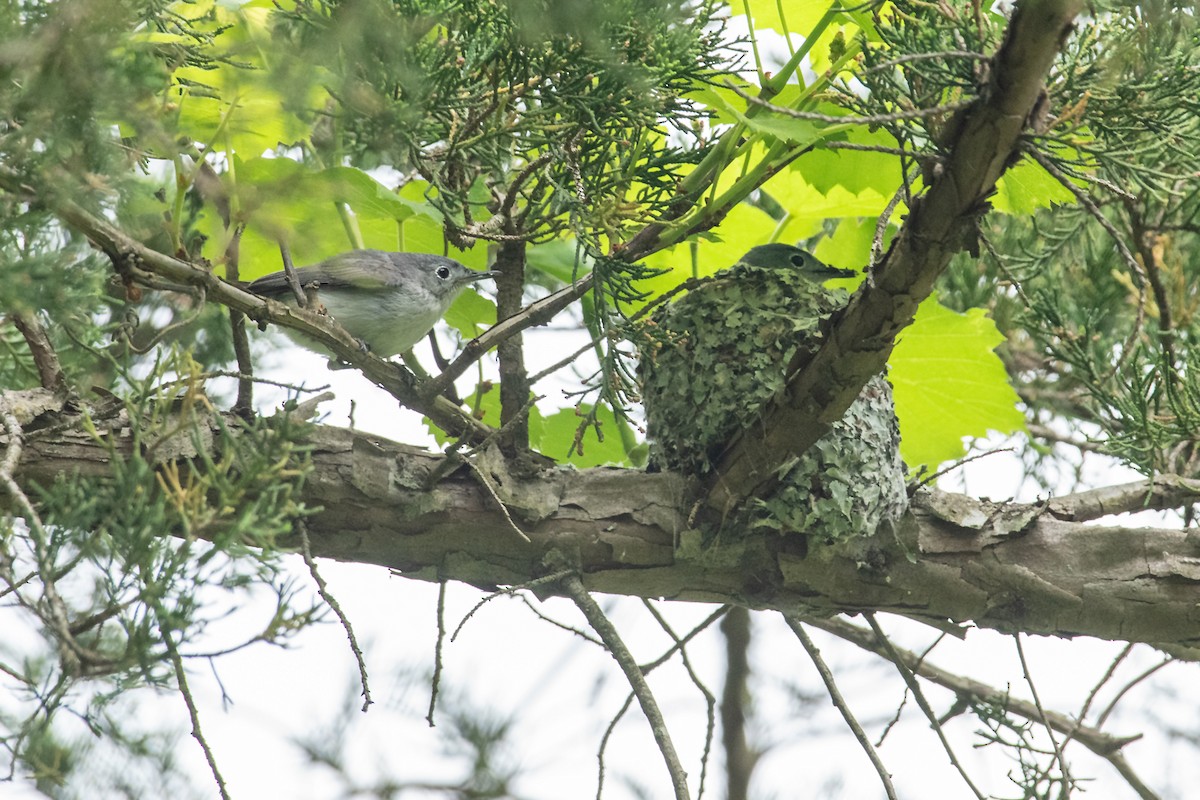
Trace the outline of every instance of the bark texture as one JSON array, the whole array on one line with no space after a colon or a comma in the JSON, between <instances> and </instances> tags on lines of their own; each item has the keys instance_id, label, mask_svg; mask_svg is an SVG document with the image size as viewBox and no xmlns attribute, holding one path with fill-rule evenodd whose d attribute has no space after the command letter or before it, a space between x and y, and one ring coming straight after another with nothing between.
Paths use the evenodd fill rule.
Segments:
<instances>
[{"instance_id":1,"label":"bark texture","mask_svg":"<svg viewBox=\"0 0 1200 800\"><path fill-rule=\"evenodd\" d=\"M1088 635L1108 639L1154 643L1185 655L1200 644L1200 536L1191 531L1083 524L1100 513L1170 505L1200 497L1200 482L1169 479L1091 492L1037 504L992 503L944 493L920 493L896 530L827 547L800 534L721 537L716 546L702 547L700 533L688 528L684 481L677 475L616 468L555 468L530 478L510 474L498 454L487 452L426 488L443 457L376 437L336 428L314 425L311 436L313 469L305 488L308 503L323 509L307 522L315 556L381 566L424 580L459 580L481 587L522 584L569 563L578 565L588 590L635 596L733 604L813 615L870 610L899 613L939 625L966 623L1001 630L1061 636ZM78 418L54 401L32 403L22 459L14 476L24 486L49 485L59 473L106 474L111 450L77 426ZM119 424L107 438L119 451L129 443ZM528 544L512 529L513 522L532 539Z\"/></svg>"}]
</instances>

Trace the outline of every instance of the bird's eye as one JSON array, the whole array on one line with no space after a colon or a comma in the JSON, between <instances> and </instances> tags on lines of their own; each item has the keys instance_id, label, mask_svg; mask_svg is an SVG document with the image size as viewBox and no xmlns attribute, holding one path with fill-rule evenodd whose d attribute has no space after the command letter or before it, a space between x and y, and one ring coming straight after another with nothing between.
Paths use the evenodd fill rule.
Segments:
<instances>
[{"instance_id":1,"label":"bird's eye","mask_svg":"<svg viewBox=\"0 0 1200 800\"><path fill-rule=\"evenodd\" d=\"M450 269L446 266L441 266L436 269L435 273L438 278L444 280L448 279L450 276Z\"/></svg>"},{"instance_id":2,"label":"bird's eye","mask_svg":"<svg viewBox=\"0 0 1200 800\"><path fill-rule=\"evenodd\" d=\"M806 253L796 253L789 258L789 259L793 266L802 267L806 264Z\"/></svg>"}]
</instances>

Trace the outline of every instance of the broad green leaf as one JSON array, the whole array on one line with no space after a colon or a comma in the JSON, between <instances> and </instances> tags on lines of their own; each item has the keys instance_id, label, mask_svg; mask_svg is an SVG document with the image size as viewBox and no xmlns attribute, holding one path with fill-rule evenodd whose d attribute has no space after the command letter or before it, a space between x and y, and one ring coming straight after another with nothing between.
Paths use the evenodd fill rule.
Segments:
<instances>
[{"instance_id":1,"label":"broad green leaf","mask_svg":"<svg viewBox=\"0 0 1200 800\"><path fill-rule=\"evenodd\" d=\"M735 264L746 251L757 245L769 242L777 224L771 217L759 208L742 203L731 210L713 236L679 244L648 256L644 261L647 266L667 270L662 274L637 282L637 289L650 293L650 298L656 297L693 277L705 277ZM632 304L627 310L635 310L645 304L641 302Z\"/></svg>"},{"instance_id":2,"label":"broad green leaf","mask_svg":"<svg viewBox=\"0 0 1200 800\"><path fill-rule=\"evenodd\" d=\"M901 165L898 157L889 153L845 149L817 148L794 162L789 171L799 171L814 188L825 193L839 185L856 194L869 189L890 197L901 184ZM895 148L899 146L896 140L882 129L872 131L863 126L855 126L841 131L836 137L832 137L835 141L867 146ZM840 113L832 109L821 108L822 113Z\"/></svg>"},{"instance_id":3,"label":"broad green leaf","mask_svg":"<svg viewBox=\"0 0 1200 800\"><path fill-rule=\"evenodd\" d=\"M839 220L833 234L822 238L813 249L814 254L825 263L844 269L850 269L861 272L869 262L871 248L875 234L876 218L846 218Z\"/></svg>"},{"instance_id":4,"label":"broad green leaf","mask_svg":"<svg viewBox=\"0 0 1200 800\"><path fill-rule=\"evenodd\" d=\"M282 144L292 144L308 137L311 125L285 109L300 107L318 108L322 105L325 93L316 80L307 88L282 87L304 93L303 97L287 97L271 75L268 58L274 51L270 28L271 9L248 4L235 8L205 0L192 3L178 3L174 5L179 14L193 20L198 29L210 28L215 35L212 47L213 62L206 67L185 65L175 69L167 100L178 107L176 123L179 134L202 143L214 150L257 156Z\"/></svg>"},{"instance_id":5,"label":"broad green leaf","mask_svg":"<svg viewBox=\"0 0 1200 800\"><path fill-rule=\"evenodd\" d=\"M479 335L485 328L495 324L497 317L496 306L494 302L482 296L474 290L468 289L456 299L444 317L445 322L460 333L466 339L472 339Z\"/></svg>"},{"instance_id":6,"label":"broad green leaf","mask_svg":"<svg viewBox=\"0 0 1200 800\"><path fill-rule=\"evenodd\" d=\"M327 184L330 199L348 204L359 218L376 218L402 222L417 214L425 214L437 218L428 201L416 201L403 197L385 186L362 170L349 167L334 167L315 174L314 179L317 184Z\"/></svg>"},{"instance_id":7,"label":"broad green leaf","mask_svg":"<svg viewBox=\"0 0 1200 800\"><path fill-rule=\"evenodd\" d=\"M832 4L823 0L815 2L808 0L730 0L730 12L735 16L745 15L748 10L755 29L769 29L784 34L794 34L805 35L812 29Z\"/></svg>"},{"instance_id":8,"label":"broad green leaf","mask_svg":"<svg viewBox=\"0 0 1200 800\"><path fill-rule=\"evenodd\" d=\"M972 309L962 315L945 307L933 295L920 305L914 323L902 333L889 362L889 377L895 389L895 404L901 432L901 453L909 467L933 466L961 457L965 452L964 437L983 437L991 431L1006 434L1024 429L1024 415L1018 407L1019 399L1008 380L1004 365L993 350L1004 338L982 309Z\"/></svg>"},{"instance_id":9,"label":"broad green leaf","mask_svg":"<svg viewBox=\"0 0 1200 800\"><path fill-rule=\"evenodd\" d=\"M1075 196L1039 164L1028 157L1024 157L1014 166L1006 171L997 182L997 190L991 201L994 208L1003 213L1026 216L1041 208L1076 203Z\"/></svg>"},{"instance_id":10,"label":"broad green leaf","mask_svg":"<svg viewBox=\"0 0 1200 800\"><path fill-rule=\"evenodd\" d=\"M761 113L752 117L743 112L748 102L728 89L713 87L706 95L704 99L720 111L725 118L745 124L748 130L797 144L807 144L823 135L821 124L809 120L799 119L775 113ZM780 98L776 97L774 102L781 103Z\"/></svg>"},{"instance_id":11,"label":"broad green leaf","mask_svg":"<svg viewBox=\"0 0 1200 800\"><path fill-rule=\"evenodd\" d=\"M596 414L604 438L601 442L594 426L588 426L571 455L567 455L574 445L579 428L591 406L583 403L578 409L570 408L563 409L545 418L541 440L537 449L544 454L560 462L570 463L580 467L602 466L607 464L628 465L632 462L626 450L625 440L632 442L632 436L623 436L623 429L628 432L628 423L616 417L607 406L602 405Z\"/></svg>"},{"instance_id":12,"label":"broad green leaf","mask_svg":"<svg viewBox=\"0 0 1200 800\"><path fill-rule=\"evenodd\" d=\"M479 385L463 398L466 406L474 417L494 427L500 427L501 408L498 385L491 382ZM543 418L537 406L531 406L529 410L529 421L530 441L535 449L543 437ZM439 428L428 418L423 418L423 422L438 444L443 446L454 440L449 436Z\"/></svg>"}]
</instances>

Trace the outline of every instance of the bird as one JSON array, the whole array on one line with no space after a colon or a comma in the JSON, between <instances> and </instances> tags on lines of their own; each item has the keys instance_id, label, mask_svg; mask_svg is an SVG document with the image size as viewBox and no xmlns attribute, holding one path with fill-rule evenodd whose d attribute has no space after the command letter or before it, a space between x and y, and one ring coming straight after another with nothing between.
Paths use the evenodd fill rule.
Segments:
<instances>
[{"instance_id":1,"label":"bird","mask_svg":"<svg viewBox=\"0 0 1200 800\"><path fill-rule=\"evenodd\" d=\"M753 247L731 267L712 276L651 314L638 335L640 388L650 442L652 468L675 470L700 480L711 474L722 451L736 433L760 422L761 409L786 388L788 366L817 352L831 317L849 302L847 290L824 286L829 279L853 277L859 273L829 266L799 247L777 243ZM871 533L886 519L897 519L907 506L906 470L899 454L899 432L890 385L882 374L872 379L845 414L822 439L783 468L778 487L768 496L751 501L741 518L744 527L818 535L828 542Z\"/></svg>"},{"instance_id":2,"label":"bird","mask_svg":"<svg viewBox=\"0 0 1200 800\"><path fill-rule=\"evenodd\" d=\"M375 355L385 358L405 352L422 339L445 314L457 296L470 285L498 274L494 271L474 271L454 259L430 254L360 249L336 255L317 264L296 268L294 272L301 288L315 286L317 300L331 316ZM259 278L248 285L248 291L296 306L296 299L283 270ZM297 342L308 349L330 355L327 349L302 334L286 331Z\"/></svg>"}]
</instances>

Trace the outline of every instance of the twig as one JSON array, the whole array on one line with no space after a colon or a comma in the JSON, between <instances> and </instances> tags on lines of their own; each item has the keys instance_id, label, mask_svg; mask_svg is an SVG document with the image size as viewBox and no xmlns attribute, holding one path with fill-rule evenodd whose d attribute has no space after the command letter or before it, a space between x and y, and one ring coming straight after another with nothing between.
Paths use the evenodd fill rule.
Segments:
<instances>
[{"instance_id":1,"label":"twig","mask_svg":"<svg viewBox=\"0 0 1200 800\"><path fill-rule=\"evenodd\" d=\"M802 644L824 682L833 704L841 714L878 774L886 794L890 800L897 800L896 792L891 780L890 774L861 726L838 689L831 670L822 658L818 649L800 622L784 614L784 620Z\"/></svg>"},{"instance_id":2,"label":"twig","mask_svg":"<svg viewBox=\"0 0 1200 800\"><path fill-rule=\"evenodd\" d=\"M679 759L669 735L664 718L642 672L614 626L585 588L577 572L571 572L561 580L560 585L569 598L574 602L603 641L625 675L648 721L671 778L675 800L687 800L689 793L686 773Z\"/></svg>"},{"instance_id":3,"label":"twig","mask_svg":"<svg viewBox=\"0 0 1200 800\"><path fill-rule=\"evenodd\" d=\"M567 570L560 570L522 584L498 590L488 595L476 603L468 613L461 620L450 637L451 642L455 641L467 622L473 617L475 613L487 603L500 596L512 595L524 589L533 589L548 584L557 583L571 572Z\"/></svg>"},{"instance_id":4,"label":"twig","mask_svg":"<svg viewBox=\"0 0 1200 800\"><path fill-rule=\"evenodd\" d=\"M191 735L200 745L218 788L222 800L230 800L225 781L216 762L215 755L202 732L198 709L189 687L183 662L170 631L166 629L165 625L160 616L159 627L165 647L171 659L179 689L188 711L191 723ZM159 607L155 612L165 616L163 608Z\"/></svg>"},{"instance_id":5,"label":"twig","mask_svg":"<svg viewBox=\"0 0 1200 800\"><path fill-rule=\"evenodd\" d=\"M543 379L572 363L580 356L589 350L595 348L596 345L594 341L588 341L585 345L558 362L542 370L530 377L529 382L531 387Z\"/></svg>"},{"instance_id":6,"label":"twig","mask_svg":"<svg viewBox=\"0 0 1200 800\"><path fill-rule=\"evenodd\" d=\"M1169 657L1145 670L1123 687L1104 709L1097 719L1096 726L1099 727L1103 725L1114 710L1121 699L1135 686L1148 678L1156 672L1175 661L1174 657Z\"/></svg>"},{"instance_id":7,"label":"twig","mask_svg":"<svg viewBox=\"0 0 1200 800\"><path fill-rule=\"evenodd\" d=\"M887 646L873 632L839 619L813 619L808 623L895 663L898 658L912 671L926 680L954 692L961 702L981 701L1030 720L1038 719L1038 712L1032 703L1011 696L1007 690L1001 690L978 681L955 674L922 660L919 654L893 646ZM1123 737L1112 736L1099 730L1099 725L1088 727L1064 714L1051 711L1046 713L1047 722L1057 731L1069 735L1093 753L1110 762L1144 800L1157 800L1157 796L1146 788L1120 756L1120 748L1141 738L1141 734Z\"/></svg>"},{"instance_id":8,"label":"twig","mask_svg":"<svg viewBox=\"0 0 1200 800\"><path fill-rule=\"evenodd\" d=\"M599 647L604 648L603 642L589 633L575 626L562 622L551 617L533 604L526 593L516 595L537 618L560 629Z\"/></svg>"},{"instance_id":9,"label":"twig","mask_svg":"<svg viewBox=\"0 0 1200 800\"><path fill-rule=\"evenodd\" d=\"M944 60L950 58L972 59L982 61L988 61L993 60L991 56L979 52L960 50L947 51L930 53L912 53L873 65L863 71L867 73L883 70L901 64L924 60Z\"/></svg>"},{"instance_id":10,"label":"twig","mask_svg":"<svg viewBox=\"0 0 1200 800\"><path fill-rule=\"evenodd\" d=\"M681 639L651 601L643 597L642 603L662 629L672 640L678 648L680 659L694 686L700 691L706 702L706 726L704 746L701 756L701 768L697 796L697 800L703 798L707 775L707 767L715 732L716 720L715 712L716 699L697 674L693 666ZM726 616L726 622L731 618Z\"/></svg>"},{"instance_id":11,"label":"twig","mask_svg":"<svg viewBox=\"0 0 1200 800\"><path fill-rule=\"evenodd\" d=\"M67 381L51 342L44 328L34 314L16 310L9 315L11 320L24 339L31 353L42 387L58 393L67 389Z\"/></svg>"},{"instance_id":12,"label":"twig","mask_svg":"<svg viewBox=\"0 0 1200 800\"><path fill-rule=\"evenodd\" d=\"M285 280L299 308L308 308L308 298L300 284L295 269L289 248L285 242L280 239L279 246L285 276Z\"/></svg>"},{"instance_id":13,"label":"twig","mask_svg":"<svg viewBox=\"0 0 1200 800\"><path fill-rule=\"evenodd\" d=\"M446 633L445 622L445 604L447 585L446 580L442 579L439 583L439 588L436 614L437 632L434 654L434 669L431 678L431 694L426 719L430 728L435 727L434 716L440 686L440 682L443 665L443 653Z\"/></svg>"},{"instance_id":14,"label":"twig","mask_svg":"<svg viewBox=\"0 0 1200 800\"><path fill-rule=\"evenodd\" d=\"M418 388L425 398L439 395L469 368L476 361L492 348L529 327L545 324L561 311L584 295L593 286L594 277L589 273L567 286L525 307L515 314L502 320L466 344L460 354L438 375Z\"/></svg>"},{"instance_id":15,"label":"twig","mask_svg":"<svg viewBox=\"0 0 1200 800\"><path fill-rule=\"evenodd\" d=\"M367 672L364 655L357 641L352 625L340 605L328 590L327 585L320 573L311 552L311 547L306 525L303 520L296 520L295 525L301 540L303 559L316 584L320 597L334 612L346 633L349 644L358 666L363 692L364 701L361 711L366 712L372 703L369 689Z\"/></svg>"},{"instance_id":16,"label":"twig","mask_svg":"<svg viewBox=\"0 0 1200 800\"><path fill-rule=\"evenodd\" d=\"M253 365L245 323L246 319L243 312L230 307L228 311L231 327L233 346L239 373L250 376L253 372ZM234 228L232 235L225 251L225 259L227 280L234 283L239 282L240 254L240 244L245 228L245 222L239 222ZM249 415L253 413L253 382L240 377L234 407L234 413Z\"/></svg>"},{"instance_id":17,"label":"twig","mask_svg":"<svg viewBox=\"0 0 1200 800\"><path fill-rule=\"evenodd\" d=\"M946 737L942 726L910 669L895 651L894 647L882 630L873 614L863 614L881 644L891 654L889 658L895 666L911 692L918 705L929 720L949 759L978 800L987 800L983 794L972 781L959 761Z\"/></svg>"},{"instance_id":18,"label":"twig","mask_svg":"<svg viewBox=\"0 0 1200 800\"><path fill-rule=\"evenodd\" d=\"M618 724L630 707L635 697L631 691L627 696L623 704L610 721L601 739L597 754L598 768L598 774L596 800L602 800L605 775L605 764L604 759L608 744Z\"/></svg>"},{"instance_id":19,"label":"twig","mask_svg":"<svg viewBox=\"0 0 1200 800\"><path fill-rule=\"evenodd\" d=\"M517 524L511 515L506 505L497 492L490 480L480 467L468 456L463 459L465 463L476 476L479 482L496 502L509 526L519 537L527 543L531 543L531 539Z\"/></svg>"},{"instance_id":20,"label":"twig","mask_svg":"<svg viewBox=\"0 0 1200 800\"><path fill-rule=\"evenodd\" d=\"M956 461L944 468L921 480L918 486L925 486L932 483L941 477L973 461L996 454L1007 452L1013 452L1015 448L1011 447L1002 447L965 457Z\"/></svg>"},{"instance_id":21,"label":"twig","mask_svg":"<svg viewBox=\"0 0 1200 800\"><path fill-rule=\"evenodd\" d=\"M1031 674L1028 665L1021 642L1020 633L1014 634L1014 641L1026 683L1029 687L1038 716L1049 737L1054 753L1054 758L1058 763L1062 774L1063 786L1063 797L1068 797L1074 782L1071 776L1069 766L1064 756L1062 747L1058 742L1049 723ZM1053 761L1047 768L1047 773L1053 766Z\"/></svg>"},{"instance_id":22,"label":"twig","mask_svg":"<svg viewBox=\"0 0 1200 800\"><path fill-rule=\"evenodd\" d=\"M861 116L853 115L833 115L802 111L776 105L747 92L727 80L725 86L753 105L760 106L779 114L798 119L835 124L881 125L903 120L918 119L952 113L975 104L976 98L967 99L929 108L883 114Z\"/></svg>"}]
</instances>

